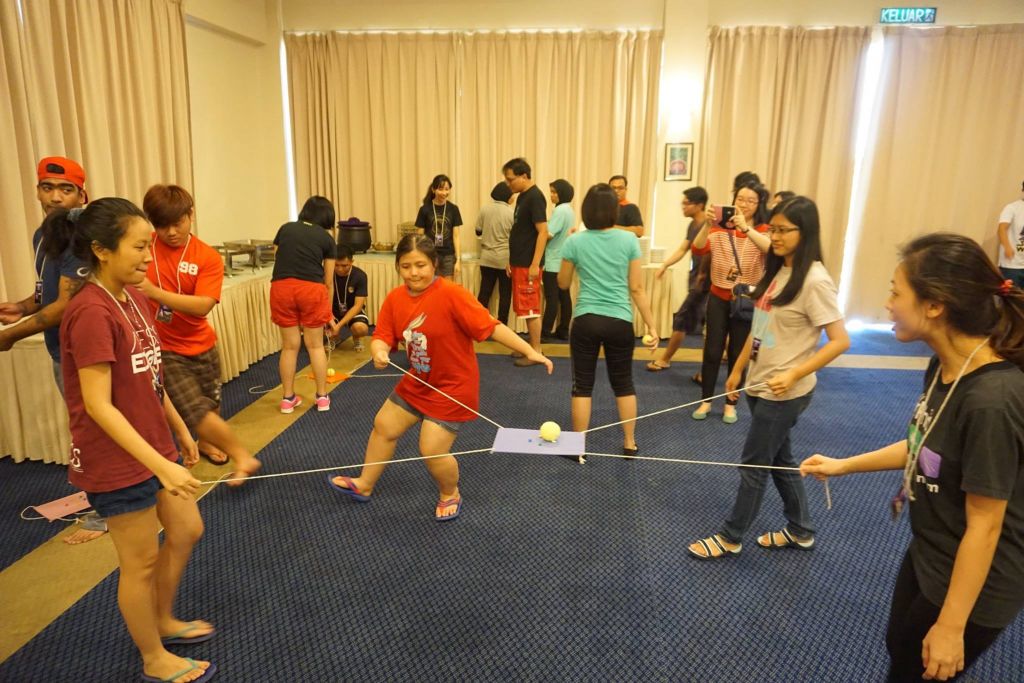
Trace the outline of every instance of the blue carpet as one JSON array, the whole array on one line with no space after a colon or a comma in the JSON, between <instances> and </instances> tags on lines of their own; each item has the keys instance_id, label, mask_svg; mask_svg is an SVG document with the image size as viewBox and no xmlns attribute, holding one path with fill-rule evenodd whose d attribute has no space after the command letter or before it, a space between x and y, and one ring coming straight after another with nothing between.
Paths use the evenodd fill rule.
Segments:
<instances>
[{"instance_id":1,"label":"blue carpet","mask_svg":"<svg viewBox=\"0 0 1024 683\"><path fill-rule=\"evenodd\" d=\"M78 490L67 482L67 467L35 461L25 461L16 465L12 457L0 458L0 516L7 522L3 534L3 542L0 546L0 570L9 566L66 527L67 523L59 521L51 523L44 520L28 521L21 519L20 514L24 508L49 502L73 494ZM33 511L28 511L27 516L39 516Z\"/></svg>"},{"instance_id":2,"label":"blue carpet","mask_svg":"<svg viewBox=\"0 0 1024 683\"><path fill-rule=\"evenodd\" d=\"M751 537L740 557L707 564L687 557L685 544L716 530L731 506L737 480L734 469L594 458L584 467L556 457L482 454L462 458L463 517L442 525L431 519L437 492L422 463L397 464L387 470L370 503L356 504L330 489L320 473L253 482L235 491L220 486L201 503L208 530L183 581L179 614L212 619L219 627L216 639L180 652L211 659L220 666L219 681L613 680L620 681L881 681L888 664L883 642L890 588L909 537L907 522L891 523L887 503L899 481L896 472L867 475L832 482L833 511L825 511L821 485L810 481L808 488L820 535L814 553L758 550ZM900 439L922 376L915 371L823 370L814 400L793 433L799 455L817 451L844 456ZM115 607L116 577L109 578L0 667L0 681L129 680L138 675L138 660ZM374 414L396 381L366 368L336 388L330 413L305 412L260 454L267 474L360 462ZM505 426L531 428L548 419L569 425L569 362L558 358L553 379L537 368L515 369L507 357L482 356L482 412ZM636 429L643 455L734 460L745 436L745 408L737 425L722 424L719 403L708 421L695 423L684 410L645 420ZM643 413L697 399L698 388L685 379L695 366L685 363L681 373L635 373ZM971 671L968 680L1017 681L1024 666L1024 634L1019 620ZM460 432L456 450L490 446L495 428L479 419ZM616 420L602 364L592 424ZM770 489L754 531L778 528L783 521L778 496ZM622 434L615 428L590 434L588 451L618 452ZM415 455L414 432L402 439L395 457Z\"/></svg>"},{"instance_id":3,"label":"blue carpet","mask_svg":"<svg viewBox=\"0 0 1024 683\"><path fill-rule=\"evenodd\" d=\"M275 352L250 366L237 377L222 385L221 406L220 415L227 420L259 399L263 393L279 385L280 377L278 365L280 352ZM296 367L300 369L308 365L308 354L303 346L299 352Z\"/></svg>"}]
</instances>

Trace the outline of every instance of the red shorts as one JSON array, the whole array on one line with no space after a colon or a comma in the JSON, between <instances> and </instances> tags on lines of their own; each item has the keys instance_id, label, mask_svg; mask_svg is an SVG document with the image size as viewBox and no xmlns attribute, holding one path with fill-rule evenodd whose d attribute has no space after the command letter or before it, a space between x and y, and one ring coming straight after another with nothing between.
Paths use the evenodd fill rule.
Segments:
<instances>
[{"instance_id":1,"label":"red shorts","mask_svg":"<svg viewBox=\"0 0 1024 683\"><path fill-rule=\"evenodd\" d=\"M541 313L541 278L529 279L529 267L511 266L511 273L513 301L513 309L517 317L526 319L539 317Z\"/></svg>"},{"instance_id":2,"label":"red shorts","mask_svg":"<svg viewBox=\"0 0 1024 683\"><path fill-rule=\"evenodd\" d=\"M270 301L272 322L281 327L295 327L300 325L305 328L313 328L322 327L333 318L326 285L292 278L286 278L271 282Z\"/></svg>"}]
</instances>

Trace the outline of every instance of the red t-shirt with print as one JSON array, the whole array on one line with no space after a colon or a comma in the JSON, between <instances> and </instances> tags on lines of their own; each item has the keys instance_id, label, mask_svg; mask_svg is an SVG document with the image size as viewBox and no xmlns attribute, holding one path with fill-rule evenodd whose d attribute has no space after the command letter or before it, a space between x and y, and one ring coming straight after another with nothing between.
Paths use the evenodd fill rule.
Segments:
<instances>
[{"instance_id":1,"label":"red t-shirt with print","mask_svg":"<svg viewBox=\"0 0 1024 683\"><path fill-rule=\"evenodd\" d=\"M69 301L61 323L61 360L72 441L69 468L69 479L72 484L88 493L101 493L129 487L154 475L113 440L85 411L78 373L79 368L104 363L111 365L111 402L146 441L168 460L176 461L178 456L161 401L154 388L153 371L162 380L159 342L145 297L133 287L124 288L131 301L117 302L99 285L90 281Z\"/></svg>"},{"instance_id":2,"label":"red t-shirt with print","mask_svg":"<svg viewBox=\"0 0 1024 683\"><path fill-rule=\"evenodd\" d=\"M224 266L220 255L211 247L193 235L181 247L173 248L163 243L154 234L151 247L153 258L148 267L147 280L166 291L188 295L209 297L219 302L224 276ZM205 317L194 316L175 310L170 323L156 322L162 349L186 356L195 356L210 350L216 344L216 333ZM150 300L151 310L155 316L160 304Z\"/></svg>"},{"instance_id":3,"label":"red t-shirt with print","mask_svg":"<svg viewBox=\"0 0 1024 683\"><path fill-rule=\"evenodd\" d=\"M395 348L400 340L404 339L411 372L417 377L457 399L474 410L479 408L479 371L473 341L483 341L490 337L498 323L468 290L439 277L418 296L413 296L404 284L389 293L379 311L374 336ZM460 422L475 419L474 414L411 377L405 376L394 390L399 396L424 414L438 420Z\"/></svg>"}]
</instances>

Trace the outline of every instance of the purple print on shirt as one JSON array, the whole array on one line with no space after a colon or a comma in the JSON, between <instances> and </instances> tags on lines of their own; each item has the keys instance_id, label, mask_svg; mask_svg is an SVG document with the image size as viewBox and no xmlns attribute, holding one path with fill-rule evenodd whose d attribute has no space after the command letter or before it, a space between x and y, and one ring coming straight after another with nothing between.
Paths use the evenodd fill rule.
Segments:
<instances>
[{"instance_id":1,"label":"purple print on shirt","mask_svg":"<svg viewBox=\"0 0 1024 683\"><path fill-rule=\"evenodd\" d=\"M939 477L941 467L942 459L940 455L934 451L926 447L922 447L919 457L918 463L921 471L926 477L934 479Z\"/></svg>"}]
</instances>

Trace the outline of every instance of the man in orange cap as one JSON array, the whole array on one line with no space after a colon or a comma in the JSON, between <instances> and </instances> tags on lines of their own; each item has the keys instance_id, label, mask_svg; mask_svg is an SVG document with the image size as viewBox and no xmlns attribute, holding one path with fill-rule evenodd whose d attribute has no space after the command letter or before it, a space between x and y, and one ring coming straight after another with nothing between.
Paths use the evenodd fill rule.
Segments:
<instances>
[{"instance_id":1,"label":"man in orange cap","mask_svg":"<svg viewBox=\"0 0 1024 683\"><path fill-rule=\"evenodd\" d=\"M87 274L87 265L75 257L70 246L57 258L48 257L42 226L33 235L34 266L37 276L34 294L20 301L0 303L0 323L9 325L21 321L16 325L0 330L0 352L9 350L15 342L43 331L46 348L53 360L53 373L59 389L63 392L60 358L59 328L65 308L72 295L81 287ZM59 208L68 209L80 208L89 200L84 185L87 176L80 164L68 158L55 156L42 158L38 164L36 194L45 215ZM106 529L105 523L97 516L87 515L81 528L64 540L70 544L82 543L102 535Z\"/></svg>"}]
</instances>

